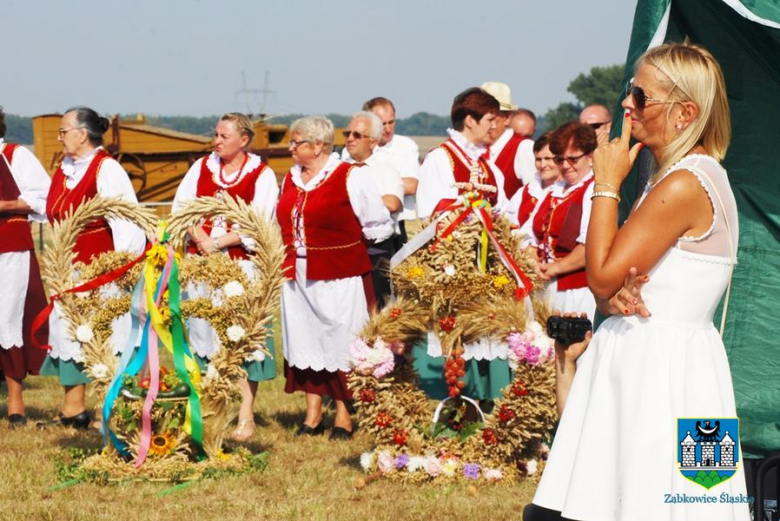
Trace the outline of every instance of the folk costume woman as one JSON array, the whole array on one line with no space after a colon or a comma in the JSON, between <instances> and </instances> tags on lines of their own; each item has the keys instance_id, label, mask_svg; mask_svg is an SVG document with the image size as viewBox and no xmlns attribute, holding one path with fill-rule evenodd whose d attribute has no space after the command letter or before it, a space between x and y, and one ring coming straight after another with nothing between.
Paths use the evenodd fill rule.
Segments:
<instances>
[{"instance_id":1,"label":"folk costume woman","mask_svg":"<svg viewBox=\"0 0 780 521\"><path fill-rule=\"evenodd\" d=\"M272 218L279 192L274 172L258 156L247 151L254 135L253 124L244 114L228 113L221 118L216 127L214 137L214 152L196 161L188 171L177 191L172 208L174 212L187 202L198 197L216 197L229 196L242 200L267 219ZM240 235L240 230L222 218L218 217L204 221L190 230L188 254L210 255L217 253L223 253L238 261L250 281L255 277L253 265L249 258L254 249L254 243L250 238ZM237 427L233 434L233 438L240 441L248 440L254 432L254 402L259 382L272 379L277 375L274 356L267 357L259 350L251 360L247 360L243 366L247 373L247 379L240 382L242 401ZM207 321L199 318L189 318L188 323L189 344L203 368L218 350L221 344L218 334ZM204 297L208 291L204 285L190 284L186 290L186 298ZM273 337L269 335L267 346L270 352L274 352Z\"/></svg>"},{"instance_id":2,"label":"folk costume woman","mask_svg":"<svg viewBox=\"0 0 780 521\"><path fill-rule=\"evenodd\" d=\"M743 468L709 492L680 473L677 462L677 418L736 418L735 402L728 360L720 335L713 324L713 314L730 281L739 239L736 203L725 171L720 164L730 142L730 116L724 81L719 65L705 48L690 44L669 44L650 49L639 60L623 106L626 110L621 137L599 148L594 155L595 187L586 251L589 284L600 301L600 311L611 316L603 322L580 359L543 476L525 519L629 520L749 520L748 503L713 502L669 503L664 495L719 498L746 495ZM652 152L659 167L623 227L617 228L619 193L642 144ZM649 314L629 315L606 300L620 290L631 268L650 277L640 291ZM641 142L629 149L630 137Z\"/></svg>"},{"instance_id":3,"label":"folk costume woman","mask_svg":"<svg viewBox=\"0 0 780 521\"><path fill-rule=\"evenodd\" d=\"M450 138L427 155L421 167L417 194L418 210L421 218L434 217L450 201L454 201L464 190L454 184L469 182L473 168L480 173L481 183L495 187L495 191L485 191L484 195L494 208L503 209L507 202L503 192L504 180L502 172L490 161L483 157L486 149L483 143L489 132L495 125L495 118L500 109L499 103L493 96L478 88L471 88L455 97L451 111L453 129L448 130ZM501 390L510 383L511 377L507 359L507 345L501 342L486 339L465 346L464 358L467 365L463 395L474 399L491 400L500 396ZM415 368L420 376L422 389L433 398L445 398L448 392L442 375L444 360L439 340L435 334L429 332L427 342L414 346Z\"/></svg>"},{"instance_id":4,"label":"folk costume woman","mask_svg":"<svg viewBox=\"0 0 780 521\"><path fill-rule=\"evenodd\" d=\"M591 318L594 314L596 305L594 297L588 287L585 272L585 246L591 206L590 196L593 192L592 154L597 145L595 132L588 126L572 121L556 129L550 138L550 150L555 156L555 161L560 165L563 181L552 188L538 205L529 221L532 230L531 243L537 250L542 278L556 284L552 307L562 312L587 313Z\"/></svg>"},{"instance_id":5,"label":"folk costume woman","mask_svg":"<svg viewBox=\"0 0 780 521\"><path fill-rule=\"evenodd\" d=\"M77 107L68 110L61 120L58 139L63 145L65 157L53 176L46 207L48 218L51 223L60 221L86 201L97 196L108 198L118 197L127 202L137 203L136 195L127 173L102 147L103 135L109 127L109 121L90 108ZM56 303L49 322L51 350L42 367L41 374L58 376L61 384L65 387L65 398L61 414L51 423L82 428L89 426L89 416L85 409L84 394L88 378L83 371L84 358L79 343L69 336L67 320L60 314L59 307ZM135 224L122 220L97 219L87 225L75 242L76 262L90 263L94 257L108 251L121 250L138 255L143 251L146 241L143 231ZM128 314L113 320L111 342L117 355L126 344L130 331L130 316Z\"/></svg>"},{"instance_id":6,"label":"folk costume woman","mask_svg":"<svg viewBox=\"0 0 780 521\"><path fill-rule=\"evenodd\" d=\"M519 190L515 194L510 200L507 206L507 218L522 229L533 213L537 206L545 197L548 191L552 189L553 185L561 179L561 171L549 147L550 140L552 133L548 132L539 137L533 144L536 172L531 180Z\"/></svg>"},{"instance_id":7,"label":"folk costume woman","mask_svg":"<svg viewBox=\"0 0 780 521\"><path fill-rule=\"evenodd\" d=\"M46 352L33 345L31 336L33 320L47 304L35 251L30 222L46 222L46 199L50 185L50 178L36 157L26 148L4 141L6 128L4 112L0 106L0 235L3 239L0 243L0 346L0 372L4 375L7 386L7 411L10 428L26 424L25 408L22 396L22 381L29 374L38 374ZM48 344L48 328L43 328L38 334L39 345Z\"/></svg>"},{"instance_id":8,"label":"folk costume woman","mask_svg":"<svg viewBox=\"0 0 780 521\"><path fill-rule=\"evenodd\" d=\"M282 328L287 394L302 390L306 395L306 417L296 435L320 434L325 431L322 416L322 397L326 394L334 399L337 411L330 439L347 439L352 437L352 423L346 403L352 397L346 385L349 347L368 319L368 306L373 304L370 273L372 268L365 241L382 241L393 235L393 223L369 170L341 161L338 154L333 154L334 128L329 120L319 115L296 120L290 127L290 149L296 164L285 177L276 214L281 227L286 253L284 268L290 281L284 284L282 292Z\"/></svg>"}]
</instances>

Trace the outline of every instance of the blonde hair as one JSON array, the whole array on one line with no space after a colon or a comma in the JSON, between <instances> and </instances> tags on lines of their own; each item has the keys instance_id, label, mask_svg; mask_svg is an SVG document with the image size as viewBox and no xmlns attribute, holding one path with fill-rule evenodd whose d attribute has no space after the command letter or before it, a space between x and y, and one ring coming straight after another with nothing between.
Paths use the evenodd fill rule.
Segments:
<instances>
[{"instance_id":1,"label":"blonde hair","mask_svg":"<svg viewBox=\"0 0 780 521\"><path fill-rule=\"evenodd\" d=\"M719 161L724 160L731 138L731 120L724 79L720 66L710 52L703 47L687 42L666 44L647 51L637 62L635 70L643 64L651 65L663 73L667 78L659 81L669 87L669 100L679 102L694 102L698 108L698 114L691 124L680 130L664 150L656 175L661 174L688 154L696 145L701 145L710 154ZM667 113L667 117L671 116L674 104L670 104Z\"/></svg>"},{"instance_id":2,"label":"blonde hair","mask_svg":"<svg viewBox=\"0 0 780 521\"><path fill-rule=\"evenodd\" d=\"M219 119L222 121L228 121L234 123L241 134L248 137L247 149L250 147L255 134L253 125L249 117L241 113L231 112L224 115Z\"/></svg>"}]
</instances>

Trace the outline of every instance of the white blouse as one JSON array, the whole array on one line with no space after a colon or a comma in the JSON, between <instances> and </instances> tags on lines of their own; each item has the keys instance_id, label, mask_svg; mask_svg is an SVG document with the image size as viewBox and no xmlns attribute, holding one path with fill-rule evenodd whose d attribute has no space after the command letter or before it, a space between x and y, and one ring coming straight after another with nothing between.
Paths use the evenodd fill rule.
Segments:
<instances>
[{"instance_id":1,"label":"white blouse","mask_svg":"<svg viewBox=\"0 0 780 521\"><path fill-rule=\"evenodd\" d=\"M51 178L33 153L26 148L19 146L14 152L9 168L20 192L19 199L23 200L33 211L28 217L29 221L46 222L46 202L51 183ZM3 138L0 138L0 152L4 151L6 143ZM3 155L3 161L7 162Z\"/></svg>"},{"instance_id":2,"label":"white blouse","mask_svg":"<svg viewBox=\"0 0 780 521\"><path fill-rule=\"evenodd\" d=\"M454 186L455 180L449 155L443 148L439 147L431 151L426 157L420 169L417 197L418 216L423 219L430 217L437 204L443 199L458 199L458 189ZM453 140L466 154L471 161L475 161L484 154L486 147L472 144L459 132L448 128L448 133ZM503 190L504 182L503 172L491 161L486 161L495 175L498 193L497 209L502 210L506 204L506 198Z\"/></svg>"},{"instance_id":3,"label":"white blouse","mask_svg":"<svg viewBox=\"0 0 780 521\"><path fill-rule=\"evenodd\" d=\"M132 203L138 203L137 196L127 173L119 163L112 158L106 158L103 162L98 173L96 182L98 195L107 198L119 197L121 200ZM142 229L130 221L119 219L109 219L108 224L111 229L115 250L126 251L139 254L143 251L146 243L146 238ZM102 147L98 147L86 155L75 160L67 155L62 163L62 171L66 178L65 184L68 189L73 189L83 178L93 158Z\"/></svg>"}]
</instances>

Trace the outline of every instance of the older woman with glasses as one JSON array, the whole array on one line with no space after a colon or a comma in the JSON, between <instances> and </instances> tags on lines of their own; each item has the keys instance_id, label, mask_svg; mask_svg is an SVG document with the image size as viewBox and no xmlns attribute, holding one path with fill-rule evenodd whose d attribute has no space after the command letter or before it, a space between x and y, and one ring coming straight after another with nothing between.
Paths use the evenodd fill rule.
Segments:
<instances>
[{"instance_id":1,"label":"older woman with glasses","mask_svg":"<svg viewBox=\"0 0 780 521\"><path fill-rule=\"evenodd\" d=\"M254 135L253 125L248 117L239 113L229 113L222 116L214 131L214 151L207 156L196 161L189 170L178 189L173 202L173 212L188 201L200 197L220 197L225 195L241 200L250 205L256 213L270 220L273 216L279 191L274 172L258 156L247 151ZM242 235L221 217L203 221L189 230L188 254L205 256L222 253L238 261L250 281L256 276L249 256L254 252L254 244L250 239ZM243 366L247 373L247 378L240 381L242 400L237 427L231 437L238 441L245 441L253 435L255 426L254 417L254 402L259 382L276 378L276 366L274 356L266 357L260 352L256 352L253 360L246 361ZM188 321L189 343L203 369L219 349L221 344L217 333L206 320L191 317ZM207 297L205 287L191 284L186 290L187 298ZM267 346L273 355L273 337L269 335Z\"/></svg>"},{"instance_id":2,"label":"older woman with glasses","mask_svg":"<svg viewBox=\"0 0 780 521\"><path fill-rule=\"evenodd\" d=\"M59 140L63 146L65 157L53 176L46 207L48 218L52 224L64 219L81 204L94 197L118 197L127 202L138 203L135 191L126 172L103 148L103 134L109 129L109 121L88 107L76 107L68 110L62 117L59 130ZM83 365L84 357L79 344L70 335L68 322L59 315L56 305L49 322L51 350L41 369L41 374L58 376L61 384L65 387L65 398L61 413L56 419L42 426L55 424L86 429L91 421L85 405L85 385L88 381ZM74 248L76 262L90 263L97 256L107 251L122 250L138 254L142 252L146 242L143 231L136 225L127 221L98 219L88 225L77 239ZM111 340L116 354L125 346L130 332L130 316L127 314L115 320Z\"/></svg>"},{"instance_id":3,"label":"older woman with glasses","mask_svg":"<svg viewBox=\"0 0 780 521\"><path fill-rule=\"evenodd\" d=\"M563 312L587 313L590 317L595 313L596 301L588 288L585 270L585 246L591 206L590 195L594 192L592 171L593 153L597 145L596 134L592 128L577 122L569 122L560 127L551 134L549 148L561 170L562 182L555 185L540 202L529 220L531 230L530 243L537 251L541 277L556 284L552 307Z\"/></svg>"},{"instance_id":4,"label":"older woman with glasses","mask_svg":"<svg viewBox=\"0 0 780 521\"><path fill-rule=\"evenodd\" d=\"M372 304L371 267L366 241L383 241L393 234L393 221L368 170L342 161L333 153L334 127L328 119L321 116L311 116L294 121L290 129L290 147L295 165L285 177L276 213L286 250L284 267L289 280L282 289L282 330L287 394L302 391L306 396L306 416L296 435L315 435L323 433L322 398L325 394L335 400L336 414L330 439L349 439L352 435L352 421L346 404L352 397L346 385L349 346L368 319L368 305Z\"/></svg>"}]
</instances>

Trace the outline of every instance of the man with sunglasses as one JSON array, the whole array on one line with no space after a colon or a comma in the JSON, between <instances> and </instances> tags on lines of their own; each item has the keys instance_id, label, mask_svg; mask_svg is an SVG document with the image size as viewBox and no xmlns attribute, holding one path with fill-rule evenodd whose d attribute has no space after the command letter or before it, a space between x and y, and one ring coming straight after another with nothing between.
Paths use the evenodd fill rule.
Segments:
<instances>
[{"instance_id":1,"label":"man with sunglasses","mask_svg":"<svg viewBox=\"0 0 780 521\"><path fill-rule=\"evenodd\" d=\"M485 139L485 145L489 147L488 156L504 174L504 190L508 200L524 185L531 181L536 171L533 152L533 141L525 136L516 133L508 126L512 114L519 108L511 103L511 93L508 85L498 82L484 82L480 88L492 96L499 102L500 110L495 119L495 128L490 131Z\"/></svg>"},{"instance_id":2,"label":"man with sunglasses","mask_svg":"<svg viewBox=\"0 0 780 521\"><path fill-rule=\"evenodd\" d=\"M611 111L603 105L596 104L587 106L583 109L579 116L580 123L590 126L596 133L598 145L601 146L609 141L609 136L611 131L612 115Z\"/></svg>"},{"instance_id":3,"label":"man with sunglasses","mask_svg":"<svg viewBox=\"0 0 780 521\"><path fill-rule=\"evenodd\" d=\"M370 176L377 185L384 204L390 213L393 220L395 231L394 236L369 246L369 254L372 264L372 276L377 304L380 309L386 304L390 296L391 288L386 266L396 249L395 242L400 233L398 218L403 209L404 185L400 174L389 159L389 154L379 146L383 128L381 119L372 112L362 111L354 114L344 134L346 143L342 156L345 161L352 163L362 163L366 169L370 170Z\"/></svg>"}]
</instances>

